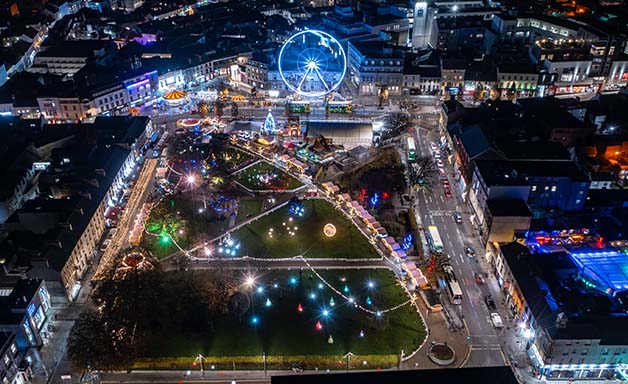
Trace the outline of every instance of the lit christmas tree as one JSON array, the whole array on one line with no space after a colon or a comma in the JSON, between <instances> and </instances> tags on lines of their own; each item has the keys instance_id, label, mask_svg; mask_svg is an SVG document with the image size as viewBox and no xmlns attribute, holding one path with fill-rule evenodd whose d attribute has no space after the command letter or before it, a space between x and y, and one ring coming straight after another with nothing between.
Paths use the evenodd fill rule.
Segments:
<instances>
[{"instance_id":1,"label":"lit christmas tree","mask_svg":"<svg viewBox=\"0 0 628 384\"><path fill-rule=\"evenodd\" d=\"M266 117L264 124L262 128L263 133L268 134L274 134L276 130L276 124L271 112L269 111Z\"/></svg>"}]
</instances>

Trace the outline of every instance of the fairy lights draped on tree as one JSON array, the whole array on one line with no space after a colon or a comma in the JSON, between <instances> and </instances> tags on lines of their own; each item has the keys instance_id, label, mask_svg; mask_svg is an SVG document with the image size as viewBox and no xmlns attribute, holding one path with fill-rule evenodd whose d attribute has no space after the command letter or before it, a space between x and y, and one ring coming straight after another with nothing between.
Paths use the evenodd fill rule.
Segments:
<instances>
[{"instance_id":1,"label":"fairy lights draped on tree","mask_svg":"<svg viewBox=\"0 0 628 384\"><path fill-rule=\"evenodd\" d=\"M274 134L276 130L276 124L271 112L269 111L265 119L264 125L263 125L262 129L263 133L270 134Z\"/></svg>"}]
</instances>

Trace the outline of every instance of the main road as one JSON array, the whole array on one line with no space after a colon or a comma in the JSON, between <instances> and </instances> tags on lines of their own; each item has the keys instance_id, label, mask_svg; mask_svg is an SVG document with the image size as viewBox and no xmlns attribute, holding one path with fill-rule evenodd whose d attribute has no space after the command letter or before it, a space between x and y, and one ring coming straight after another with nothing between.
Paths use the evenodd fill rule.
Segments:
<instances>
[{"instance_id":1,"label":"main road","mask_svg":"<svg viewBox=\"0 0 628 384\"><path fill-rule=\"evenodd\" d=\"M499 340L499 336L490 321L490 314L484 302L484 296L489 293L488 285L476 283L476 274L484 275L479 258L483 257L483 248L477 233L471 223L469 213L457 192L457 182L453 179L454 171L446 155L441 158L445 164L453 196L446 197L440 181L434 180L431 188L419 188L416 192L415 204L423 226L434 225L439 229L445 252L449 257L464 295L462 305L449 307L463 320L468 333L471 352L465 366L494 366L506 364ZM433 124L428 124L433 128L426 128L423 119L417 119L413 134L417 143L417 158L426 157L433 157L429 142L439 142L440 136ZM466 255L465 246L470 246L478 253L474 258ZM464 217L461 224L455 223L454 213L459 213Z\"/></svg>"}]
</instances>

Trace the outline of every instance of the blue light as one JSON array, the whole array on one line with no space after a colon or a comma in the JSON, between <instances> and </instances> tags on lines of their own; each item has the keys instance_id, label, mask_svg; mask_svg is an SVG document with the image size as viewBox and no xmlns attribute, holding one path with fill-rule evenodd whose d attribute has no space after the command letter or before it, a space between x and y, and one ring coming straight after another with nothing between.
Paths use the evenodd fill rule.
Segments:
<instances>
[{"instance_id":1,"label":"blue light","mask_svg":"<svg viewBox=\"0 0 628 384\"><path fill-rule=\"evenodd\" d=\"M274 283L273 286L274 288L278 288L278 284L276 283Z\"/></svg>"},{"instance_id":2,"label":"blue light","mask_svg":"<svg viewBox=\"0 0 628 384\"><path fill-rule=\"evenodd\" d=\"M251 318L251 322L253 325L257 325L259 322L259 318L256 316L252 316Z\"/></svg>"},{"instance_id":3,"label":"blue light","mask_svg":"<svg viewBox=\"0 0 628 384\"><path fill-rule=\"evenodd\" d=\"M382 312L381 311L377 311L376 314L377 317L381 317L382 316Z\"/></svg>"},{"instance_id":4,"label":"blue light","mask_svg":"<svg viewBox=\"0 0 628 384\"><path fill-rule=\"evenodd\" d=\"M257 288L257 292L259 293L263 293L264 289L264 288L260 286L258 287Z\"/></svg>"},{"instance_id":5,"label":"blue light","mask_svg":"<svg viewBox=\"0 0 628 384\"><path fill-rule=\"evenodd\" d=\"M312 292L313 293L310 293L309 297L311 298L309 299L313 299L312 300L316 298L316 293Z\"/></svg>"},{"instance_id":6,"label":"blue light","mask_svg":"<svg viewBox=\"0 0 628 384\"><path fill-rule=\"evenodd\" d=\"M375 283L372 281L368 281L367 285L369 289L370 288L371 289L375 287Z\"/></svg>"},{"instance_id":7,"label":"blue light","mask_svg":"<svg viewBox=\"0 0 628 384\"><path fill-rule=\"evenodd\" d=\"M297 279L295 277L291 277L290 279L290 283L293 285L297 283Z\"/></svg>"},{"instance_id":8,"label":"blue light","mask_svg":"<svg viewBox=\"0 0 628 384\"><path fill-rule=\"evenodd\" d=\"M349 291L349 287L346 285L345 284L343 291L346 293L350 292Z\"/></svg>"},{"instance_id":9,"label":"blue light","mask_svg":"<svg viewBox=\"0 0 628 384\"><path fill-rule=\"evenodd\" d=\"M328 317L330 313L327 309L324 309L322 312L323 317Z\"/></svg>"},{"instance_id":10,"label":"blue light","mask_svg":"<svg viewBox=\"0 0 628 384\"><path fill-rule=\"evenodd\" d=\"M272 305L272 303L269 298L267 298L265 304L266 307L271 307Z\"/></svg>"},{"instance_id":11,"label":"blue light","mask_svg":"<svg viewBox=\"0 0 628 384\"><path fill-rule=\"evenodd\" d=\"M318 286L319 289L323 289L324 287L323 283L319 283Z\"/></svg>"}]
</instances>

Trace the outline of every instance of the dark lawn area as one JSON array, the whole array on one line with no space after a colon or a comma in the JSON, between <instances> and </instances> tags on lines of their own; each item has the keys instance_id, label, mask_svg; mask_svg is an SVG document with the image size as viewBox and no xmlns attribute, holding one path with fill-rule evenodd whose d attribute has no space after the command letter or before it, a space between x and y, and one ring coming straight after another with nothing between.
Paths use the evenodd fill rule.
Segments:
<instances>
[{"instance_id":1,"label":"dark lawn area","mask_svg":"<svg viewBox=\"0 0 628 384\"><path fill-rule=\"evenodd\" d=\"M283 258L296 256L301 254L309 258L375 258L379 256L369 242L345 216L324 200L303 200L305 210L304 215L299 217L291 215L287 206L259 219L232 233L232 238L240 242L241 246L241 255L265 258ZM324 235L323 228L327 223L332 223L337 230L335 237L328 237ZM268 235L272 227L272 237ZM289 231L295 232L290 236Z\"/></svg>"},{"instance_id":2,"label":"dark lawn area","mask_svg":"<svg viewBox=\"0 0 628 384\"><path fill-rule=\"evenodd\" d=\"M289 272L285 271L267 272L256 276L256 284L249 290L253 304L241 319L231 317L216 321L212 333L182 333L176 329L166 329L147 339L140 352L140 357L189 357L201 353L206 356L239 356L260 355L263 351L270 355L341 355L349 351L359 355L374 354L378 355L397 354L402 350L411 351L417 348L425 338L425 330L419 316L410 304L378 317L364 312L331 290L326 284L319 288L320 281L311 270ZM394 274L387 270L327 270L319 272L325 280L341 292L347 287L347 296L374 310L381 310L404 302L408 299L401 287L397 285ZM316 321L322 322L323 330L316 330ZM373 305L366 305L367 296L371 299ZM328 342L330 333L334 339L333 345ZM323 315L324 308L330 312L327 318ZM369 280L375 284L373 288L368 287ZM329 305L332 296L335 302L334 306ZM253 316L258 319L257 325L252 322ZM300 303L303 309L302 313L297 310ZM202 270L188 273L203 274ZM270 307L265 304L268 298L271 303ZM360 331L364 331L364 337L360 336ZM258 286L262 288L262 292L257 291Z\"/></svg>"},{"instance_id":3,"label":"dark lawn area","mask_svg":"<svg viewBox=\"0 0 628 384\"><path fill-rule=\"evenodd\" d=\"M301 182L285 172L264 161L260 161L254 165L234 175L235 180L251 190L275 190L279 191L296 189L302 185Z\"/></svg>"}]
</instances>

